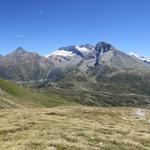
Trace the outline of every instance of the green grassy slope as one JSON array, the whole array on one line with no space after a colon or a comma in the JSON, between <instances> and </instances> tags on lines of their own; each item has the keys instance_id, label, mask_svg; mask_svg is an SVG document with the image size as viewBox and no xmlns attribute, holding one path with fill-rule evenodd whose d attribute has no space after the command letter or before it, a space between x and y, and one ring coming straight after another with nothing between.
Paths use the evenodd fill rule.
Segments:
<instances>
[{"instance_id":1,"label":"green grassy slope","mask_svg":"<svg viewBox=\"0 0 150 150\"><path fill-rule=\"evenodd\" d=\"M33 108L44 107L48 107L64 105L77 104L74 102L68 101L59 94L56 94L50 91L48 92L40 90L27 89L22 87L20 87L9 81L4 80L0 80L0 108Z\"/></svg>"}]
</instances>

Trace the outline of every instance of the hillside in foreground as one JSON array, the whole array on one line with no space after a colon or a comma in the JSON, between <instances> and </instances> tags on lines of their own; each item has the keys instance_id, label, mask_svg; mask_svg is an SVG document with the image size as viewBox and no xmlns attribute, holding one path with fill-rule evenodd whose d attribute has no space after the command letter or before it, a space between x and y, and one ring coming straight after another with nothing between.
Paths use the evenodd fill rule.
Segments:
<instances>
[{"instance_id":1,"label":"hillside in foreground","mask_svg":"<svg viewBox=\"0 0 150 150\"><path fill-rule=\"evenodd\" d=\"M0 107L1 109L14 108L42 108L58 106L65 105L78 105L75 102L66 100L61 94L56 93L49 91L45 91L34 89L29 89L22 87L18 86L12 82L0 79Z\"/></svg>"},{"instance_id":2,"label":"hillside in foreground","mask_svg":"<svg viewBox=\"0 0 150 150\"><path fill-rule=\"evenodd\" d=\"M8 110L4 109L0 111L0 149L5 150L46 150L150 150L150 111L145 109L129 108L109 108L87 107L71 107L58 107L47 109L16 109Z\"/></svg>"}]
</instances>

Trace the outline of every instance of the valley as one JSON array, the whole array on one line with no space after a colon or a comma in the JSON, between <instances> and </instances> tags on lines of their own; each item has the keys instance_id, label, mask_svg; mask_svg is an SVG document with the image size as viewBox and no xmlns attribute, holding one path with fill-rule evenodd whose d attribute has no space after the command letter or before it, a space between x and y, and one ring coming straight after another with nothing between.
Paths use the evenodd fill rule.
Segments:
<instances>
[{"instance_id":1,"label":"valley","mask_svg":"<svg viewBox=\"0 0 150 150\"><path fill-rule=\"evenodd\" d=\"M53 97L56 97L56 103L74 103L90 106L101 106L105 107L110 106L123 106L142 107L149 108L150 104L150 64L144 60L139 58L134 55L129 55L116 48L110 44L106 42L99 42L95 45L85 44L81 45L77 45L59 48L45 57L38 54L34 52L25 51L21 46L11 53L0 57L0 77L6 80L13 81L13 85L16 87L18 91L22 91L20 95L20 99L26 99L26 94L28 100L23 100L25 103L29 101L33 101L32 106L36 103L35 105L55 106L55 102L53 102ZM19 95L13 99L18 100ZM39 99L35 100L37 96ZM17 88L15 85L17 82Z\"/></svg>"},{"instance_id":2,"label":"valley","mask_svg":"<svg viewBox=\"0 0 150 150\"><path fill-rule=\"evenodd\" d=\"M150 64L144 60L140 59L135 56L130 56L115 48L111 44L104 42L98 42L95 46L87 44L76 46L62 47L46 56L41 56L34 52L29 52L20 47L13 52L5 56L0 56L0 144L0 149L5 150L81 150L150 150L150 75Z\"/></svg>"},{"instance_id":3,"label":"valley","mask_svg":"<svg viewBox=\"0 0 150 150\"><path fill-rule=\"evenodd\" d=\"M150 18L150 0L46 0L0 0L0 150L150 150Z\"/></svg>"}]
</instances>

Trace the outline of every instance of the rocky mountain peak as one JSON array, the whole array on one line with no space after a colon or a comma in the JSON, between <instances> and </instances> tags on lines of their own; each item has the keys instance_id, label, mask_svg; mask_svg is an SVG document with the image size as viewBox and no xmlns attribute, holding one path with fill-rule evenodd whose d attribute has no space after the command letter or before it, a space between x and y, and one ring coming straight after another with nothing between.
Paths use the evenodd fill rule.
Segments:
<instances>
[{"instance_id":1,"label":"rocky mountain peak","mask_svg":"<svg viewBox=\"0 0 150 150\"><path fill-rule=\"evenodd\" d=\"M26 52L22 47L18 47L15 51L15 53L22 53Z\"/></svg>"},{"instance_id":2,"label":"rocky mountain peak","mask_svg":"<svg viewBox=\"0 0 150 150\"><path fill-rule=\"evenodd\" d=\"M83 52L86 51L84 52L90 51L95 48L93 47L95 46L88 44L82 44L84 45L79 45L75 47Z\"/></svg>"},{"instance_id":3,"label":"rocky mountain peak","mask_svg":"<svg viewBox=\"0 0 150 150\"><path fill-rule=\"evenodd\" d=\"M100 54L106 53L107 52L115 48L110 44L105 42L98 42L95 47L95 49L97 52L98 50Z\"/></svg>"}]
</instances>

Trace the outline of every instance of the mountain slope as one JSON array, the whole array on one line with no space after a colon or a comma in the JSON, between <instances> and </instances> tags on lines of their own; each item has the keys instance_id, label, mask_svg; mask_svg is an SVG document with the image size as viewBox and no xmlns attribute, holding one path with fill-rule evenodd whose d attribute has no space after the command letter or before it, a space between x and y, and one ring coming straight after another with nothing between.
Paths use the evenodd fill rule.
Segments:
<instances>
[{"instance_id":1,"label":"mountain slope","mask_svg":"<svg viewBox=\"0 0 150 150\"><path fill-rule=\"evenodd\" d=\"M111 45L107 43L103 42L99 42L95 47L95 49L86 57L83 60L79 66L81 69L82 71L82 68L86 68L85 72L86 71L91 67L99 68L99 70L102 70L102 67L106 66L112 68L113 68L116 70L133 70L140 71L145 70L150 71L150 65L148 65L139 60L136 59L118 50Z\"/></svg>"},{"instance_id":2,"label":"mountain slope","mask_svg":"<svg viewBox=\"0 0 150 150\"><path fill-rule=\"evenodd\" d=\"M42 79L46 78L47 73L49 69L51 69L54 65L50 60L36 53L32 52L28 52L23 49L23 48L20 47L13 52L7 55L0 58L0 75L2 78L14 80L19 81L35 80Z\"/></svg>"},{"instance_id":3,"label":"mountain slope","mask_svg":"<svg viewBox=\"0 0 150 150\"><path fill-rule=\"evenodd\" d=\"M49 91L55 95L58 95L68 101L73 101L84 105L105 106L117 106L150 107L150 64L144 62L136 57L130 56L122 52L114 47L110 44L105 42L100 42L93 46L86 45L80 46L74 46L62 48L51 54L48 58L44 58L35 53L38 59L34 60L35 64L31 60L33 53L27 52L20 48L13 53L2 57L0 61L5 63L4 67L1 62L0 71L1 69L0 75L5 78L10 79L17 80L17 81L21 80L21 84L27 85L31 85L33 87L37 87L44 88L44 91L46 91L46 97L51 98L48 91ZM36 68L33 72L33 65ZM14 60L17 60L17 63L14 63ZM75 59L78 57L80 59ZM21 73L21 78L20 75L20 71Z\"/></svg>"},{"instance_id":4,"label":"mountain slope","mask_svg":"<svg viewBox=\"0 0 150 150\"><path fill-rule=\"evenodd\" d=\"M150 63L150 58L148 57L141 56L143 57L141 57L136 54L132 52L130 52L130 55L139 59L145 62L146 63Z\"/></svg>"},{"instance_id":5,"label":"mountain slope","mask_svg":"<svg viewBox=\"0 0 150 150\"><path fill-rule=\"evenodd\" d=\"M64 47L60 48L57 50L53 52L46 56L48 59L52 61L54 65L53 69L50 69L47 75L47 78L45 79L48 79L52 81L54 81L58 79L67 72L68 72L69 69L78 65L82 59L83 60L94 48L94 46L87 44L83 44L85 45L80 45Z\"/></svg>"},{"instance_id":6,"label":"mountain slope","mask_svg":"<svg viewBox=\"0 0 150 150\"><path fill-rule=\"evenodd\" d=\"M58 81L54 84L62 89L67 97L75 99L76 101L80 101L81 103L90 105L111 106L150 106L150 65L140 60L126 54L118 50L111 45L107 43L103 42L99 42L95 47L95 49L90 53L82 60L78 66L71 69Z\"/></svg>"},{"instance_id":7,"label":"mountain slope","mask_svg":"<svg viewBox=\"0 0 150 150\"><path fill-rule=\"evenodd\" d=\"M78 64L87 54L93 50L94 46L87 44L83 45L81 45L71 46L59 48L59 49L53 52L46 56L47 57L52 60L56 67L59 68L65 67L68 66L74 66Z\"/></svg>"},{"instance_id":8,"label":"mountain slope","mask_svg":"<svg viewBox=\"0 0 150 150\"><path fill-rule=\"evenodd\" d=\"M40 108L58 106L63 105L76 105L78 104L72 101L67 101L62 95L49 90L47 91L45 91L37 89L28 89L18 86L11 82L9 82L5 80L0 79L0 108Z\"/></svg>"}]
</instances>

